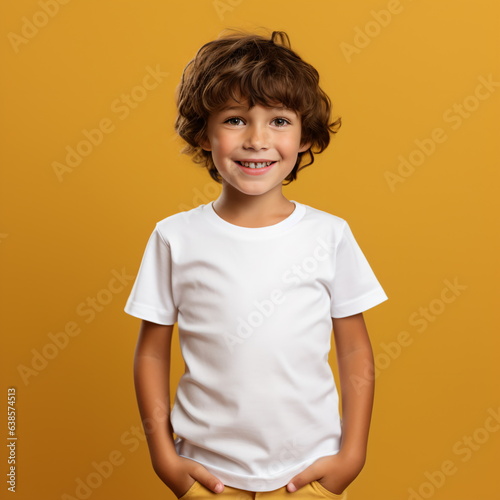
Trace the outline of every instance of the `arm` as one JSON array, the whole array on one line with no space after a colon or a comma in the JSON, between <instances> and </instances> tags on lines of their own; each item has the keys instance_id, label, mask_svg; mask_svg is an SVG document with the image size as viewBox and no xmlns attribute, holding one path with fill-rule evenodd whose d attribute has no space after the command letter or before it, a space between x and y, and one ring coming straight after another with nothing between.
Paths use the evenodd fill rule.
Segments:
<instances>
[{"instance_id":1,"label":"arm","mask_svg":"<svg viewBox=\"0 0 500 500\"><path fill-rule=\"evenodd\" d=\"M342 406L342 438L340 451L335 455L319 459L301 473L293 478L288 485L288 491L294 491L315 480L319 480L324 487L333 492L339 494L353 481L362 469L365 463L368 437L374 394L374 377L366 374L373 374L374 363L372 349L362 313L343 318L332 318L339 371ZM363 380L363 384L354 384L355 381Z\"/></svg>"},{"instance_id":2,"label":"arm","mask_svg":"<svg viewBox=\"0 0 500 500\"><path fill-rule=\"evenodd\" d=\"M374 362L372 349L362 313L345 318L333 319L339 371L342 402L342 435L341 452L355 460L362 468L365 462L369 430L374 396ZM362 380L362 383L355 382Z\"/></svg>"},{"instance_id":3,"label":"arm","mask_svg":"<svg viewBox=\"0 0 500 500\"><path fill-rule=\"evenodd\" d=\"M222 491L223 487L222 483L202 466L191 460L181 457L177 453L174 445L173 432L170 420L170 368L171 344L173 325L161 325L143 320L141 326L134 359L134 379L138 405L145 432L154 470L160 478L174 493L178 497L182 496L196 480L209 489L217 493Z\"/></svg>"}]
</instances>

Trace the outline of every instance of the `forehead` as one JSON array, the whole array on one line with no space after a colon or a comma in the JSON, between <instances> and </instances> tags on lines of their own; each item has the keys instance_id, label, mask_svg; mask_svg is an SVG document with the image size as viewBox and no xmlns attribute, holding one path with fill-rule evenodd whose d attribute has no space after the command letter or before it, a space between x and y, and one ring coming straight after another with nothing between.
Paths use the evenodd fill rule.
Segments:
<instances>
[{"instance_id":1,"label":"forehead","mask_svg":"<svg viewBox=\"0 0 500 500\"><path fill-rule=\"evenodd\" d=\"M233 99L228 99L224 105L219 108L218 112L222 112L233 111L238 112L248 111L257 106L264 107L266 111L273 112L286 112L295 113L294 110L283 105L282 103L276 102L268 104L262 104L256 103L251 107L247 99L242 99L241 101L237 101Z\"/></svg>"}]
</instances>

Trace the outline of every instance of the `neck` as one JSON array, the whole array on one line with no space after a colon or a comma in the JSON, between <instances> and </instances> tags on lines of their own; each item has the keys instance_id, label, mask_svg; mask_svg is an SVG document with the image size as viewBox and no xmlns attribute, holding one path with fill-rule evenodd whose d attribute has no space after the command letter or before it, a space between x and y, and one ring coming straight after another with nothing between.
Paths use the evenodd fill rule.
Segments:
<instances>
[{"instance_id":1,"label":"neck","mask_svg":"<svg viewBox=\"0 0 500 500\"><path fill-rule=\"evenodd\" d=\"M248 195L237 190L231 189L227 185L223 185L223 189L220 195L214 202L213 206L218 215L227 221L235 224L247 227L260 227L274 224L289 216L294 211L294 204L287 199L281 191L281 185L279 190L272 190L266 193L259 195Z\"/></svg>"}]
</instances>

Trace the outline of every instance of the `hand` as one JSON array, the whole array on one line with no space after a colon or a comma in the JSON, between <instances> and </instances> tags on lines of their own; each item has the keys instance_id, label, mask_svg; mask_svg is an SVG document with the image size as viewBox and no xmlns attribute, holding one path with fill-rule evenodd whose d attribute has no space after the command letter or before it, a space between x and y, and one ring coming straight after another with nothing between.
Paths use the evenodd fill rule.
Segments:
<instances>
[{"instance_id":1,"label":"hand","mask_svg":"<svg viewBox=\"0 0 500 500\"><path fill-rule=\"evenodd\" d=\"M176 495L178 499L185 494L193 484L197 481L208 489L215 493L221 493L224 488L223 483L217 478L207 471L207 469L200 464L192 460L182 457L177 457L172 461L169 460L168 464L163 463L159 464L154 464L154 470L160 478L172 491Z\"/></svg>"},{"instance_id":2,"label":"hand","mask_svg":"<svg viewBox=\"0 0 500 500\"><path fill-rule=\"evenodd\" d=\"M318 481L325 488L335 494L341 494L356 477L362 469L364 464L364 460L347 456L340 452L335 455L321 458L316 461L298 475L291 479L287 486L288 492L293 492L314 481Z\"/></svg>"}]
</instances>

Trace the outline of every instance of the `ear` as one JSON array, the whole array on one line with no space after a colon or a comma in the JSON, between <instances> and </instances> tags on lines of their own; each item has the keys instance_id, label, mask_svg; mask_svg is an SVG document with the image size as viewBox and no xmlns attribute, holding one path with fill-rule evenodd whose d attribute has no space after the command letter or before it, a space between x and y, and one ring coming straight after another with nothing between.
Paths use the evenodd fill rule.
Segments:
<instances>
[{"instance_id":1,"label":"ear","mask_svg":"<svg viewBox=\"0 0 500 500\"><path fill-rule=\"evenodd\" d=\"M204 150L206 151L210 151L212 150L209 139L208 138L204 138L201 142L200 140L199 146Z\"/></svg>"},{"instance_id":2,"label":"ear","mask_svg":"<svg viewBox=\"0 0 500 500\"><path fill-rule=\"evenodd\" d=\"M298 151L300 153L307 151L311 146L312 144L311 142L307 142L307 143L301 145Z\"/></svg>"}]
</instances>

